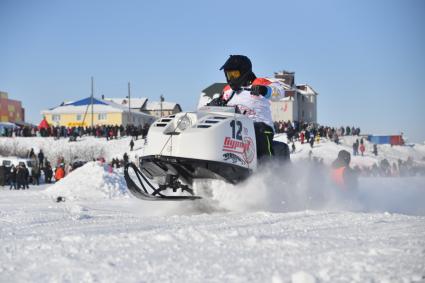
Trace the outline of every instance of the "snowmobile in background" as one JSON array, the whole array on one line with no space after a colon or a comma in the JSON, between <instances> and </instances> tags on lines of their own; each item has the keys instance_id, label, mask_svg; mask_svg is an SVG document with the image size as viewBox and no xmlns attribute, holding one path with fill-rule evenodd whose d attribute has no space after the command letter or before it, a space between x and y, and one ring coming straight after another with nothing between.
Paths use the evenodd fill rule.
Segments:
<instances>
[{"instance_id":1,"label":"snowmobile in background","mask_svg":"<svg viewBox=\"0 0 425 283\"><path fill-rule=\"evenodd\" d=\"M133 163L129 163L125 166L124 175L129 190L135 197L145 200L194 200L202 198L194 193L193 186L194 181L198 179L218 179L235 184L247 179L258 167L256 147L256 141L253 121L244 115L237 112L237 108L226 106L222 107L210 106L201 107L197 112L183 112L161 118L152 124L149 130L143 156L139 160L139 166ZM284 162L289 160L289 147L284 143L273 141L274 154L273 159Z\"/></svg>"}]
</instances>

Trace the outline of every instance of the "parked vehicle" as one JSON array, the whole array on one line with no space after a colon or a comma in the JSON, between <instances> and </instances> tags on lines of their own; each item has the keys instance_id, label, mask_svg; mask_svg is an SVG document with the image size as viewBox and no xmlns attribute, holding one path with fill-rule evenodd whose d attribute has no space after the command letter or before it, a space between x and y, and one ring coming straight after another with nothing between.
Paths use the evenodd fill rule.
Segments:
<instances>
[{"instance_id":1,"label":"parked vehicle","mask_svg":"<svg viewBox=\"0 0 425 283\"><path fill-rule=\"evenodd\" d=\"M17 166L21 164L24 164L28 169L31 176L32 174L32 168L35 166L34 161L34 160L26 158L22 158L10 156L11 157L0 157L0 163L4 165L5 167L9 168L13 165Z\"/></svg>"}]
</instances>

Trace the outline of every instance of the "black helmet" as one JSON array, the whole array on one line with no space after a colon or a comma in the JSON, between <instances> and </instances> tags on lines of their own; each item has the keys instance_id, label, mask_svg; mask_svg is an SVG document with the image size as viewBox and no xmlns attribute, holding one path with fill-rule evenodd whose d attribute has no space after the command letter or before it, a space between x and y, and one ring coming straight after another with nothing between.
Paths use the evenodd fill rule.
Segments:
<instances>
[{"instance_id":1,"label":"black helmet","mask_svg":"<svg viewBox=\"0 0 425 283\"><path fill-rule=\"evenodd\" d=\"M243 55L230 55L230 56L223 66L219 69L224 71L227 82L233 90L240 90L241 86L245 86L255 79L255 76L252 71L252 64L249 58Z\"/></svg>"},{"instance_id":2,"label":"black helmet","mask_svg":"<svg viewBox=\"0 0 425 283\"><path fill-rule=\"evenodd\" d=\"M349 152L345 150L341 150L338 154L338 158L336 159L338 159L344 163L345 165L349 165L351 158L351 156Z\"/></svg>"}]
</instances>

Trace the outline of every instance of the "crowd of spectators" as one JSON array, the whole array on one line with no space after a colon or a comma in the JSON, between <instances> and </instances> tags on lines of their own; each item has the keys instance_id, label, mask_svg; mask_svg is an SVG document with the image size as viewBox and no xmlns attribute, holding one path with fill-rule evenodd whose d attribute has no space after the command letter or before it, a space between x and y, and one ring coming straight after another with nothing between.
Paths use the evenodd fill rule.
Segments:
<instances>
[{"instance_id":1,"label":"crowd of spectators","mask_svg":"<svg viewBox=\"0 0 425 283\"><path fill-rule=\"evenodd\" d=\"M45 157L43 151L41 150L36 154L33 149L28 151L26 158L30 160L30 168L26 166L25 162L21 162L17 165L11 164L11 166L6 166L0 162L0 186L9 186L9 189L21 190L29 189L31 185L50 184L60 180L76 169L84 165L88 161L82 160L76 160L66 164L64 157L61 156L53 162L48 161ZM111 171L115 168L123 167L125 164L129 162L129 156L125 152L122 158L113 158L110 162L106 164L106 160L102 157L92 160L108 165Z\"/></svg>"},{"instance_id":2,"label":"crowd of spectators","mask_svg":"<svg viewBox=\"0 0 425 283\"><path fill-rule=\"evenodd\" d=\"M376 163L369 167L354 166L354 170L361 176L366 177L398 177L419 176L417 175L425 176L425 166L420 163L414 162L412 157L408 157L407 160L398 159L397 162L391 162L386 159L382 159L379 163Z\"/></svg>"},{"instance_id":3,"label":"crowd of spectators","mask_svg":"<svg viewBox=\"0 0 425 283\"><path fill-rule=\"evenodd\" d=\"M291 121L284 122L279 120L278 122L274 122L275 132L278 133L286 133L288 141L288 145L292 143L291 148L291 152L294 153L296 149L295 145L295 141L298 141L302 144L309 143L311 148L313 148L315 143L319 143L322 138L326 138L338 144L339 144L341 136L348 135L353 135L360 136L360 127L341 127L337 128L335 127L325 126L314 123L299 123L296 121L291 122ZM362 149L365 149L363 144Z\"/></svg>"},{"instance_id":4,"label":"crowd of spectators","mask_svg":"<svg viewBox=\"0 0 425 283\"><path fill-rule=\"evenodd\" d=\"M337 143L338 145L340 136L348 135L352 135L359 136L361 131L359 127L333 127L320 125L313 123L300 123L296 121L290 122L292 121L283 122L285 121L275 121L274 125L276 133L287 133L288 141L291 142L299 140L303 143L305 142L310 143L311 138L317 139L317 135L320 138L327 138Z\"/></svg>"},{"instance_id":5,"label":"crowd of spectators","mask_svg":"<svg viewBox=\"0 0 425 283\"><path fill-rule=\"evenodd\" d=\"M68 138L72 141L75 141L78 137L87 136L93 136L98 138L115 139L126 136L131 136L137 140L139 136L145 137L149 129L149 124L146 123L144 126L127 125L125 128L123 125L99 125L92 127L81 127L83 126L76 127L52 126L45 128L39 128L35 126L27 126L4 129L2 136L7 137L53 137L58 139L61 138Z\"/></svg>"},{"instance_id":6,"label":"crowd of spectators","mask_svg":"<svg viewBox=\"0 0 425 283\"><path fill-rule=\"evenodd\" d=\"M29 189L31 185L39 185L41 176L44 175L44 183L51 183L53 176L53 170L51 165L49 161L45 158L42 149L36 155L32 148L28 153L26 157L31 161L31 167L27 167L27 165L22 161L17 164L11 164L11 166L5 166L4 164L0 164L0 186L8 185L10 189ZM61 165L56 166L56 171L60 166Z\"/></svg>"}]
</instances>

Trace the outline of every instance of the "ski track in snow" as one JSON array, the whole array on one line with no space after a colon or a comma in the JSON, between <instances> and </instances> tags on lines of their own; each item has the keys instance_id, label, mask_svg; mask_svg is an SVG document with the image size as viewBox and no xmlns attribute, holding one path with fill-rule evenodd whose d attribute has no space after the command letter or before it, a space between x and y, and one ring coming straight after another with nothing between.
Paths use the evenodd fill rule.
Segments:
<instances>
[{"instance_id":1,"label":"ski track in snow","mask_svg":"<svg viewBox=\"0 0 425 283\"><path fill-rule=\"evenodd\" d=\"M211 199L193 202L164 203L143 202L130 196L125 188L121 170L109 173L106 166L91 161L56 184L36 187L22 191L12 191L0 186L0 282L283 282L425 282L425 177L393 178L361 178L358 192L355 197L329 193L325 180L318 182L324 176L308 169L289 171L279 179L268 171L255 175L247 182L234 187L220 182L197 183L197 189L213 188ZM330 143L322 143L312 150L327 162L332 160L340 148ZM103 144L107 156L122 155L130 140L121 140ZM405 158L412 153L412 149L398 149L398 154L385 148L389 155ZM298 145L299 153L292 158L299 161L308 156L308 146ZM312 189L312 179L316 187L325 189L325 198L317 197ZM353 161L368 163L373 157L369 156L365 160L357 157ZM65 202L55 202L56 196L65 196ZM40 140L36 140L39 147L49 149ZM17 141L27 146L30 141L23 139ZM419 147L416 153L423 154L423 147Z\"/></svg>"}]
</instances>

